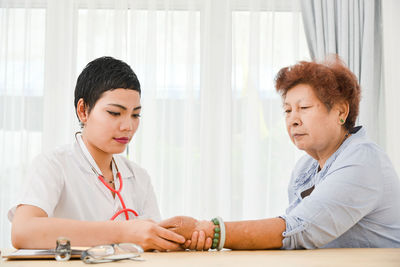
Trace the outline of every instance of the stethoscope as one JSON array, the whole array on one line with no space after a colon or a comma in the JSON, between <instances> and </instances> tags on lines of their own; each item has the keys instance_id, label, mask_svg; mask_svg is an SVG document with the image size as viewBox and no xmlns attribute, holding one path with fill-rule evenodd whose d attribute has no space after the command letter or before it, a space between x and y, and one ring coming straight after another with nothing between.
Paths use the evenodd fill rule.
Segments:
<instances>
[{"instance_id":1,"label":"stethoscope","mask_svg":"<svg viewBox=\"0 0 400 267\"><path fill-rule=\"evenodd\" d=\"M116 163L113 157L112 158L112 162L114 165L116 169L119 182L119 189L117 190L110 186L105 180L103 175L97 172L97 171L87 158L77 138L77 135L82 133L80 132L76 132L75 134L75 138L78 144L80 151L82 154L84 158L91 168L94 173L103 184L112 192L116 194L120 201L122 206L122 209L115 213L109 220L113 220L121 214L124 213L125 215L126 220L129 220L129 212L133 213L137 218L138 216L137 212L132 209L127 209L124 201L121 195L121 193L123 186L123 181L121 175L119 171Z\"/></svg>"}]
</instances>

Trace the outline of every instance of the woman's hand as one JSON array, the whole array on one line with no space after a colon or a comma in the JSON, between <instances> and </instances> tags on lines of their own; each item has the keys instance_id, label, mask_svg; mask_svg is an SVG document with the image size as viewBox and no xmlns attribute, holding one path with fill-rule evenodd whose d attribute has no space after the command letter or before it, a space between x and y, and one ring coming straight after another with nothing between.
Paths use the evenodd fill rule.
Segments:
<instances>
[{"instance_id":1,"label":"woman's hand","mask_svg":"<svg viewBox=\"0 0 400 267\"><path fill-rule=\"evenodd\" d=\"M192 239L186 240L185 244L182 245L182 248L186 249L202 251L204 250L208 250L211 248L212 242L212 238L207 236L206 236L205 232L201 230L202 231L194 231L191 238Z\"/></svg>"},{"instance_id":2,"label":"woman's hand","mask_svg":"<svg viewBox=\"0 0 400 267\"><path fill-rule=\"evenodd\" d=\"M198 221L192 217L184 216L177 216L165 220L159 223L159 225L183 236L186 240L185 244L181 246L186 249L197 250L207 250L211 247L212 243L212 238L214 230L214 226L212 222L208 221Z\"/></svg>"},{"instance_id":3,"label":"woman's hand","mask_svg":"<svg viewBox=\"0 0 400 267\"><path fill-rule=\"evenodd\" d=\"M174 232L160 226L156 223L150 220L146 220L136 219L138 220L126 221L121 221L120 233L122 237L118 238L124 242L129 242L133 243L138 244L146 251L152 250L165 251L182 250L181 246L185 241L184 237Z\"/></svg>"},{"instance_id":4,"label":"woman's hand","mask_svg":"<svg viewBox=\"0 0 400 267\"><path fill-rule=\"evenodd\" d=\"M177 216L165 220L160 222L159 225L160 226L170 230L182 236L186 239L190 239L192 235L193 232L197 230L196 228L197 226L198 221L195 219L191 217L185 216Z\"/></svg>"}]
</instances>

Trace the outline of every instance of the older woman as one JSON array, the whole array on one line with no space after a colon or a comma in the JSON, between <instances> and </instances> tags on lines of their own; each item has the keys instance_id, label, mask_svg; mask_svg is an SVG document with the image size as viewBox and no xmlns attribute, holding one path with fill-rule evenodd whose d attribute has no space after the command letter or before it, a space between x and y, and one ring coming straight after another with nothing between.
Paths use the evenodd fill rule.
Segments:
<instances>
[{"instance_id":1,"label":"older woman","mask_svg":"<svg viewBox=\"0 0 400 267\"><path fill-rule=\"evenodd\" d=\"M340 247L400 247L400 181L389 159L383 150L367 138L365 129L360 126L354 127L359 110L360 90L356 76L337 59L320 64L315 62L301 62L293 66L281 69L276 78L276 89L282 96L288 134L294 144L308 154L300 159L294 168L288 190L290 204L285 214L277 218L250 221L230 222L223 223L221 219L211 222L195 220L189 217L177 217L161 222L161 225L185 236L188 240L185 244L192 249L224 248L241 249L257 249L280 248L286 249Z\"/></svg>"}]
</instances>

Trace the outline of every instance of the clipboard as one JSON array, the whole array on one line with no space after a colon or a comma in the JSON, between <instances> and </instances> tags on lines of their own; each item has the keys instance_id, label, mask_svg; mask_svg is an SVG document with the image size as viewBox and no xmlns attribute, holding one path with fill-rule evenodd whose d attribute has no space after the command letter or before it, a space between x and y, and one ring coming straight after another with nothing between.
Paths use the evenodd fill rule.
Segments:
<instances>
[{"instance_id":1,"label":"clipboard","mask_svg":"<svg viewBox=\"0 0 400 267\"><path fill-rule=\"evenodd\" d=\"M1 253L1 257L9 260L28 259L55 259L55 250L53 249L10 249L8 250L2 250ZM87 248L83 247L75 248L73 247L71 251L71 259L74 258L79 259L81 255L81 253L87 249Z\"/></svg>"}]
</instances>

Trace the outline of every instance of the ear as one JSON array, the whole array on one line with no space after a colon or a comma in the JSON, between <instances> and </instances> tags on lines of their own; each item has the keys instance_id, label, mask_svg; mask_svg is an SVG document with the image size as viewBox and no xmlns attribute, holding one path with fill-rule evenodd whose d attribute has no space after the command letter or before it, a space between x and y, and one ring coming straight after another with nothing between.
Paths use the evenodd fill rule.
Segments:
<instances>
[{"instance_id":1,"label":"ear","mask_svg":"<svg viewBox=\"0 0 400 267\"><path fill-rule=\"evenodd\" d=\"M84 101L83 98L80 98L77 104L77 109L76 111L78 116L81 123L84 124L87 122L88 116L88 110L87 106Z\"/></svg>"},{"instance_id":2,"label":"ear","mask_svg":"<svg viewBox=\"0 0 400 267\"><path fill-rule=\"evenodd\" d=\"M342 125L346 122L349 112L349 106L348 102L343 100L335 104L334 108L337 112L338 116L338 123Z\"/></svg>"}]
</instances>

